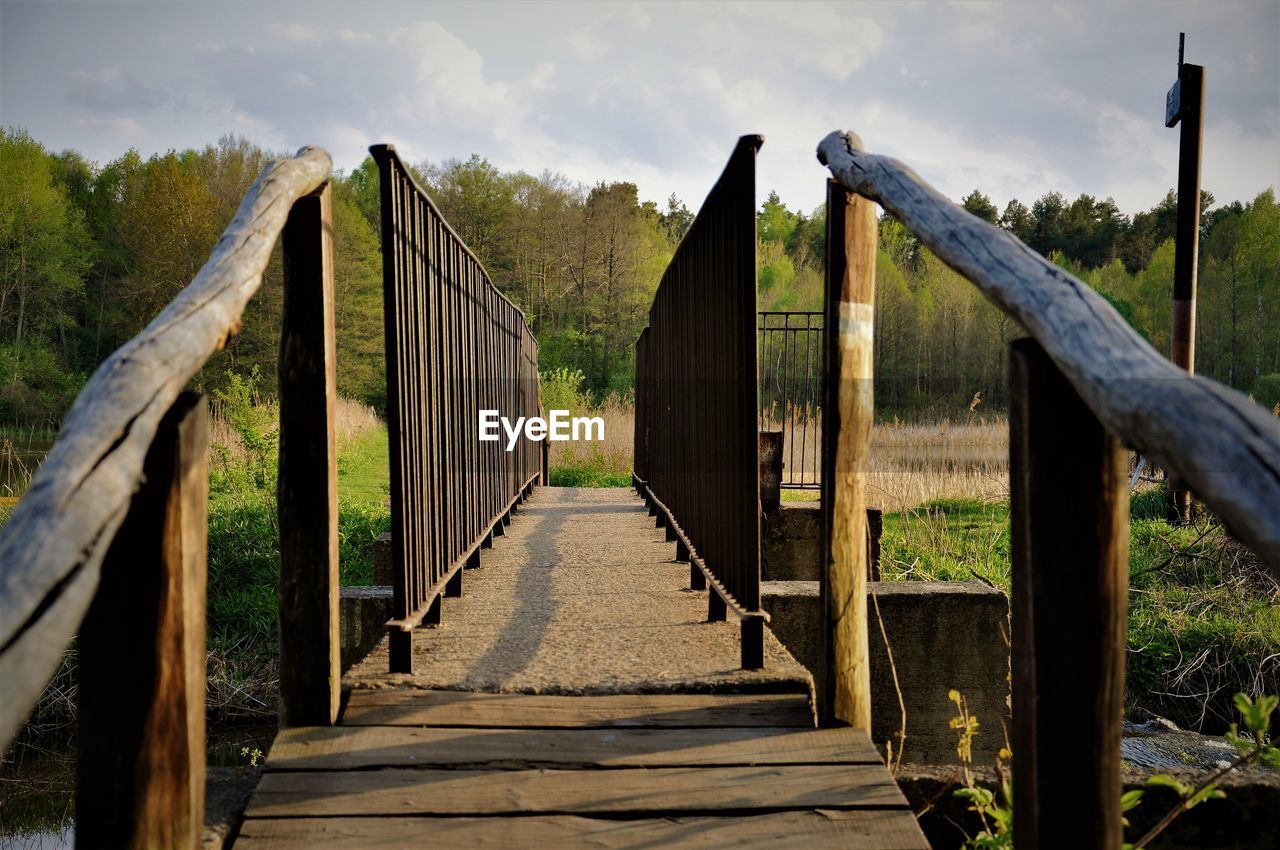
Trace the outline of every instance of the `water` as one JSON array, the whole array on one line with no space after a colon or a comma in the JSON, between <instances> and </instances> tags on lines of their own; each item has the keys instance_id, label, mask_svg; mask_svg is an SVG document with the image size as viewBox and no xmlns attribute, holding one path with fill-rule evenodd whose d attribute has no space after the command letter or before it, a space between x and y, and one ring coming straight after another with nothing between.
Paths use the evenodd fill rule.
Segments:
<instances>
[{"instance_id":1,"label":"water","mask_svg":"<svg viewBox=\"0 0 1280 850\"><path fill-rule=\"evenodd\" d=\"M25 490L30 479L52 446L52 441L32 435L10 434L6 436L0 436L0 508L10 507Z\"/></svg>"},{"instance_id":2,"label":"water","mask_svg":"<svg viewBox=\"0 0 1280 850\"><path fill-rule=\"evenodd\" d=\"M74 847L75 769L75 752L71 741L52 742L42 741L37 744L18 744L11 749L0 766L0 850L54 850ZM209 731L207 761L208 766L244 766L250 764L256 750L260 762L277 732L273 724L222 728Z\"/></svg>"}]
</instances>

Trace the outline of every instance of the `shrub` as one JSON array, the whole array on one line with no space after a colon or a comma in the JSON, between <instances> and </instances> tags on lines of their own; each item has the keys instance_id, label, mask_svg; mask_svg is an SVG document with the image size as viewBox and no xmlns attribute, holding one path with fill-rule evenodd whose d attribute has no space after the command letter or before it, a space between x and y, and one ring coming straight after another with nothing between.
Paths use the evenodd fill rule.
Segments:
<instances>
[{"instance_id":1,"label":"shrub","mask_svg":"<svg viewBox=\"0 0 1280 850\"><path fill-rule=\"evenodd\" d=\"M591 398L585 388L586 378L581 370L562 367L541 374L542 403L545 410L562 409L575 413L584 412L592 407Z\"/></svg>"},{"instance_id":2,"label":"shrub","mask_svg":"<svg viewBox=\"0 0 1280 850\"><path fill-rule=\"evenodd\" d=\"M1280 404L1280 373L1272 373L1258 378L1250 393L1255 400L1269 410L1275 410Z\"/></svg>"}]
</instances>

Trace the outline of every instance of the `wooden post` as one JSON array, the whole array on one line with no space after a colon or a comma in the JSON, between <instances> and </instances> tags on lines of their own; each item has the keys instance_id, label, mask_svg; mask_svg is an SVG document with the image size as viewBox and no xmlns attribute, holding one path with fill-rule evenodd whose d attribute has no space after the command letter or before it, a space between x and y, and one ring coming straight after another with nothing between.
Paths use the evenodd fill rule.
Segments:
<instances>
[{"instance_id":1,"label":"wooden post","mask_svg":"<svg viewBox=\"0 0 1280 850\"><path fill-rule=\"evenodd\" d=\"M1089 847L1099 850L1117 850L1122 846L1120 760L1126 643L1129 513L1126 452L1090 411L1037 343L1025 338L1010 345L1010 469L1012 585L1012 631L1014 816L1019 850Z\"/></svg>"},{"instance_id":2,"label":"wooden post","mask_svg":"<svg viewBox=\"0 0 1280 850\"><path fill-rule=\"evenodd\" d=\"M821 610L825 611L824 681L821 716L824 723L842 723L870 732L871 717L867 607L868 546L864 473L869 449L873 412L873 313L877 232L874 203L829 180L827 202L827 252L822 497L824 567Z\"/></svg>"},{"instance_id":3,"label":"wooden post","mask_svg":"<svg viewBox=\"0 0 1280 850\"><path fill-rule=\"evenodd\" d=\"M1195 352L1197 271L1200 222L1200 172L1203 134L1204 70L1202 66L1182 63L1180 47L1179 68L1180 106L1177 119L1181 121L1179 153L1178 191L1171 347L1171 359L1176 365L1190 373L1194 372ZM1191 495L1185 484L1175 476L1170 476L1167 486L1167 514L1170 522L1183 525L1191 520Z\"/></svg>"},{"instance_id":4,"label":"wooden post","mask_svg":"<svg viewBox=\"0 0 1280 850\"><path fill-rule=\"evenodd\" d=\"M207 409L202 395L184 392L161 422L144 465L145 482L132 499L128 513L102 563L99 588L79 632L79 722L76 809L76 843L78 847L150 848L154 847L199 848L203 829L205 770L205 612L207 529Z\"/></svg>"},{"instance_id":5,"label":"wooden post","mask_svg":"<svg viewBox=\"0 0 1280 850\"><path fill-rule=\"evenodd\" d=\"M280 426L278 500L281 552L279 583L281 725L331 725L337 718L340 696L338 517L334 407L336 394L331 206L330 190L327 184L294 204L282 234L284 253L284 299L279 366Z\"/></svg>"}]
</instances>

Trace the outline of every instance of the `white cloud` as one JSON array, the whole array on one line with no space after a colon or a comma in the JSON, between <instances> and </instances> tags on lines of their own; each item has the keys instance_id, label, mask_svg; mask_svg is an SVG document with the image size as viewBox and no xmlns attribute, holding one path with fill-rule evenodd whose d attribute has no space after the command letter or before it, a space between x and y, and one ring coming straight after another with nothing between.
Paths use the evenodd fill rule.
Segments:
<instances>
[{"instance_id":1,"label":"white cloud","mask_svg":"<svg viewBox=\"0 0 1280 850\"><path fill-rule=\"evenodd\" d=\"M608 51L608 47L598 32L598 24L594 23L573 30L568 34L567 42L569 49L579 58L589 62L596 62L605 56Z\"/></svg>"},{"instance_id":2,"label":"white cloud","mask_svg":"<svg viewBox=\"0 0 1280 850\"><path fill-rule=\"evenodd\" d=\"M120 82L123 76L121 66L118 64L95 71L82 69L70 72L71 79L79 83L94 84L110 84Z\"/></svg>"},{"instance_id":3,"label":"white cloud","mask_svg":"<svg viewBox=\"0 0 1280 850\"><path fill-rule=\"evenodd\" d=\"M134 119L122 117L114 118L87 117L74 119L75 125L85 129L103 133L120 143L126 144L130 146L151 142L156 138L155 134L148 130Z\"/></svg>"}]
</instances>

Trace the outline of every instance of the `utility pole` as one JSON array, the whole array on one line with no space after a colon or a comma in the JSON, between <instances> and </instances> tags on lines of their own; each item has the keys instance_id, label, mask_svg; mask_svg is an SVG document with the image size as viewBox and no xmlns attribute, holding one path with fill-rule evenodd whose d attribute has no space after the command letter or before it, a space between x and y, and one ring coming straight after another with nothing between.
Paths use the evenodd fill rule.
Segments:
<instances>
[{"instance_id":1,"label":"utility pole","mask_svg":"<svg viewBox=\"0 0 1280 850\"><path fill-rule=\"evenodd\" d=\"M1204 67L1184 62L1185 33L1179 33L1178 77L1166 98L1166 127L1173 127L1181 121L1177 194L1178 203L1176 228L1171 351L1172 362L1189 373L1194 372L1197 264L1200 223L1200 171L1203 127ZM1175 524L1185 524L1191 519L1191 495L1183 483L1171 475L1168 482L1168 520Z\"/></svg>"}]
</instances>

